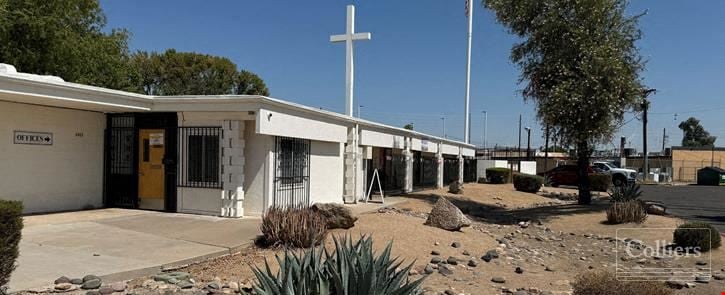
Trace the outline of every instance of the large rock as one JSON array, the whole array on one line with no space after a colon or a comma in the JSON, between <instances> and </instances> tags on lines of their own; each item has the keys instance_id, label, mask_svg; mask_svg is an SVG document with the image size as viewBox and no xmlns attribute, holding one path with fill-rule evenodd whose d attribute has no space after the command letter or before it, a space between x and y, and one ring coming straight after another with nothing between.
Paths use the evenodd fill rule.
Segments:
<instances>
[{"instance_id":1,"label":"large rock","mask_svg":"<svg viewBox=\"0 0 725 295\"><path fill-rule=\"evenodd\" d=\"M327 221L327 229L335 229L339 228L348 229L353 227L358 218L354 216L352 212L349 208L345 206L340 204L330 203L315 203L311 208L312 210L320 213Z\"/></svg>"},{"instance_id":2,"label":"large rock","mask_svg":"<svg viewBox=\"0 0 725 295\"><path fill-rule=\"evenodd\" d=\"M454 181L450 183L449 188L449 193L456 194L463 194L464 192L463 185L461 182L457 181Z\"/></svg>"},{"instance_id":3,"label":"large rock","mask_svg":"<svg viewBox=\"0 0 725 295\"><path fill-rule=\"evenodd\" d=\"M662 203L649 201L644 201L643 204L645 206L647 214L658 215L667 215L666 211L667 207Z\"/></svg>"},{"instance_id":4,"label":"large rock","mask_svg":"<svg viewBox=\"0 0 725 295\"><path fill-rule=\"evenodd\" d=\"M451 231L457 231L464 227L470 226L471 222L458 208L444 197L439 197L438 201L434 205L425 223L427 225L436 227Z\"/></svg>"}]
</instances>

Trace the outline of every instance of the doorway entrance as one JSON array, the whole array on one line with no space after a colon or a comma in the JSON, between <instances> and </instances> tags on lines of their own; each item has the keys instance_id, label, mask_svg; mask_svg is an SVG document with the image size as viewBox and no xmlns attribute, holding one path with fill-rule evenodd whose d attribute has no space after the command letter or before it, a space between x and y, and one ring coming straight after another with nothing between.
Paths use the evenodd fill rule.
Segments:
<instances>
[{"instance_id":1,"label":"doorway entrance","mask_svg":"<svg viewBox=\"0 0 725 295\"><path fill-rule=\"evenodd\" d=\"M121 113L107 115L107 124L105 140L105 164L104 203L105 207L137 208L154 210L176 211L177 167L177 133L177 113Z\"/></svg>"},{"instance_id":2,"label":"doorway entrance","mask_svg":"<svg viewBox=\"0 0 725 295\"><path fill-rule=\"evenodd\" d=\"M140 154L138 165L138 207L142 209L160 210L164 210L164 205L165 187L164 189L165 178L164 165L163 160L165 156L165 146L164 142L165 134L165 130L161 129L139 129L139 150Z\"/></svg>"}]
</instances>

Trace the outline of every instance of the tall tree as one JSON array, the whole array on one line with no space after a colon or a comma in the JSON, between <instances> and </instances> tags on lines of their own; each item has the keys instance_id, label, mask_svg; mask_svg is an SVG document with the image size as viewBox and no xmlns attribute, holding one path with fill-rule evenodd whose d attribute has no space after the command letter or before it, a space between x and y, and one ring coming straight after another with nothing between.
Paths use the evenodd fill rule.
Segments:
<instances>
[{"instance_id":1,"label":"tall tree","mask_svg":"<svg viewBox=\"0 0 725 295\"><path fill-rule=\"evenodd\" d=\"M591 188L587 173L590 157L596 144L609 141L621 123L625 112L636 108L642 101L643 86L639 75L645 66L634 43L642 37L637 25L639 16L628 16L624 13L628 2L624 0L484 0L485 5L496 13L497 20L522 40L511 49L511 60L521 68L520 82L526 85L522 92L524 99L535 103L538 120L545 126L550 126L552 136L559 138L562 145L576 146L579 178L579 203L586 204L591 203Z\"/></svg>"},{"instance_id":2,"label":"tall tree","mask_svg":"<svg viewBox=\"0 0 725 295\"><path fill-rule=\"evenodd\" d=\"M256 95L269 96L270 94L268 89L264 81L257 75L249 71L243 70L238 73L235 83L235 94L244 95Z\"/></svg>"},{"instance_id":3,"label":"tall tree","mask_svg":"<svg viewBox=\"0 0 725 295\"><path fill-rule=\"evenodd\" d=\"M693 117L691 117L686 120L680 123L678 127L683 131L682 145L686 147L700 147L713 146L717 138L709 134L700 123L700 120Z\"/></svg>"},{"instance_id":4,"label":"tall tree","mask_svg":"<svg viewBox=\"0 0 725 295\"><path fill-rule=\"evenodd\" d=\"M133 90L128 76L132 74L128 65L128 31L116 29L107 32L102 31L106 24L106 19L97 0L68 0L58 1L36 0L0 0L0 62L12 64L20 71L25 72L60 76L67 81L124 90Z\"/></svg>"},{"instance_id":5,"label":"tall tree","mask_svg":"<svg viewBox=\"0 0 725 295\"><path fill-rule=\"evenodd\" d=\"M261 78L248 71L238 72L235 64L227 58L190 52L180 52L170 49L163 53L147 52L140 51L131 56L131 63L137 75L138 89L145 94L154 95L212 95L235 94L252 94L269 95L269 91Z\"/></svg>"}]
</instances>

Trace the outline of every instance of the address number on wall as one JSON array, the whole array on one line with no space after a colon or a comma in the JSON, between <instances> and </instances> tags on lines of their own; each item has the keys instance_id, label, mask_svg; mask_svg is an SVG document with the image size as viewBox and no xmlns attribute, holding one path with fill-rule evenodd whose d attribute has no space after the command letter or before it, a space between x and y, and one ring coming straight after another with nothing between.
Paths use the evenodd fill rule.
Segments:
<instances>
[{"instance_id":1,"label":"address number on wall","mask_svg":"<svg viewBox=\"0 0 725 295\"><path fill-rule=\"evenodd\" d=\"M42 145L53 145L53 133L41 132L18 131L14 131L14 144Z\"/></svg>"}]
</instances>

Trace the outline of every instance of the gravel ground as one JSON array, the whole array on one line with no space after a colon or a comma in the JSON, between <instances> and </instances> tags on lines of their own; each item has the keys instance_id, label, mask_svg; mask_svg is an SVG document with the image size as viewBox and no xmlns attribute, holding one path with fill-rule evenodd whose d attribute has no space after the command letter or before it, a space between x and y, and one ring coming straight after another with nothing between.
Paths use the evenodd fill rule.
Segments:
<instances>
[{"instance_id":1,"label":"gravel ground","mask_svg":"<svg viewBox=\"0 0 725 295\"><path fill-rule=\"evenodd\" d=\"M442 190L417 192L408 196L408 201L370 213L360 215L355 227L349 230L333 230L331 235L372 235L378 252L389 242L393 242L393 254L416 265L410 279L416 279L430 271L424 282L424 294L514 294L568 294L572 291L570 284L577 275L587 271L615 270L616 266L633 268L660 267L674 268L679 267L695 269L700 274L710 270L720 278L725 266L725 250L719 249L711 252L712 257L678 257L674 258L658 257L620 259L617 255L626 249L635 254L643 254L641 247L625 247L622 241L626 238L638 240L642 244L651 245L661 239L671 239L671 230L648 230L648 228L669 228L681 223L679 219L652 215L641 225L609 225L604 223L607 200L600 200L589 206L581 206L568 202L536 195L517 192L509 185L467 184L464 195L451 195ZM249 287L254 280L250 265L264 266L265 257L274 271L277 267L273 257L278 251L251 247L236 255L218 258L179 269L190 274L196 285L186 293L231 292L233 288ZM438 195L446 196L473 220L473 225L458 232L451 232L424 225L426 217ZM139 278L128 283L131 292L141 294L161 294L176 291L175 287L153 282L148 278ZM725 281L713 279L707 283L693 284L693 288L677 290L677 294L718 294L725 289ZM496 252L499 256L486 262L485 253ZM617 242L617 228L635 228L621 233ZM439 259L447 263L430 263ZM451 247L455 241L460 247Z\"/></svg>"}]
</instances>

